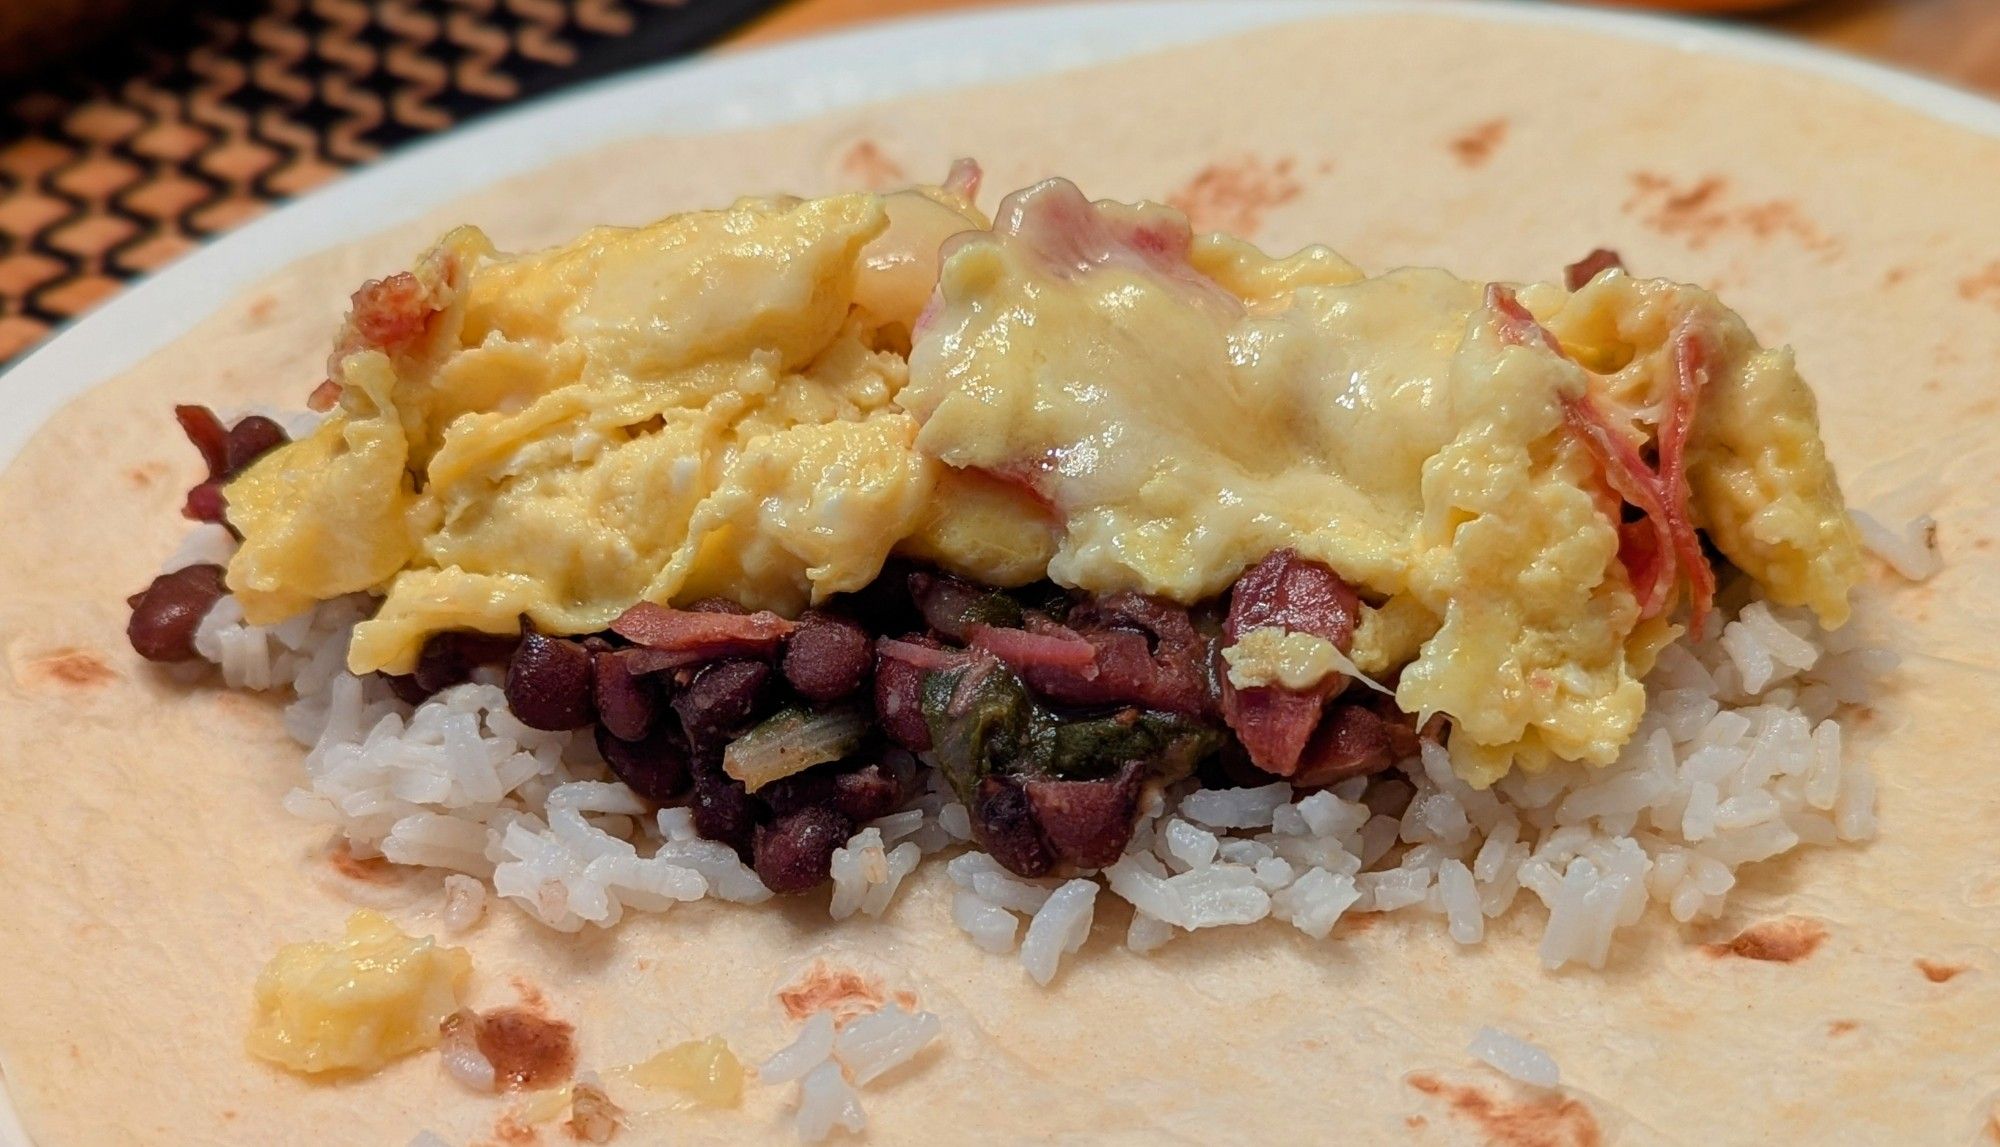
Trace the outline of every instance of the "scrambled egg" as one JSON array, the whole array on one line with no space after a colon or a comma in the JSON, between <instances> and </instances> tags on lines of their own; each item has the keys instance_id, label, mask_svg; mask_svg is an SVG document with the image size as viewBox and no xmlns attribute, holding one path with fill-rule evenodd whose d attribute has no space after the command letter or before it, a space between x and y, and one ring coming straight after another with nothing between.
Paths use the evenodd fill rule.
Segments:
<instances>
[{"instance_id":1,"label":"scrambled egg","mask_svg":"<svg viewBox=\"0 0 2000 1147\"><path fill-rule=\"evenodd\" d=\"M382 915L366 910L353 913L342 940L284 945L260 974L255 987L255 1015L247 1043L250 1053L295 1071L313 1073L338 1070L373 1071L397 1058L438 1044L440 1022L455 1012L471 970L470 956L462 949L437 946L431 939L406 936Z\"/></svg>"},{"instance_id":2,"label":"scrambled egg","mask_svg":"<svg viewBox=\"0 0 2000 1147\"><path fill-rule=\"evenodd\" d=\"M991 228L963 198L935 189L811 200L751 200L634 229L600 228L553 252L503 257L470 228L446 237L404 284L425 307L416 337L372 340L359 297L333 368L342 404L317 434L265 457L227 489L231 520L245 536L228 577L252 622L273 621L335 594L374 589L386 599L351 644L350 668L407 672L428 635L446 629L596 631L633 603L716 596L787 612L869 582L894 551L1003 587L1044 577L1094 593L1131 589L1191 602L1225 591L1245 568L1284 545L1332 566L1366 602L1351 657L1362 672L1392 678L1404 710L1452 717L1455 766L1477 784L1558 758L1604 764L1615 757L1644 711L1640 678L1678 628L1642 612L1620 559L1619 503L1564 411L1587 396L1643 448L1674 396L1673 331L1699 323L1716 350L1687 452L1696 524L1775 599L1841 622L1859 561L1807 391L1784 351L1767 351L1707 291L1610 273L1575 292L1537 285L1519 296L1564 350L1509 339L1478 285L1434 269L1368 275L1321 247L1276 259L1227 236L1194 237L1170 208L1091 203L1054 180L1008 198ZM1318 672L1315 650L1269 650L1276 675Z\"/></svg>"},{"instance_id":3,"label":"scrambled egg","mask_svg":"<svg viewBox=\"0 0 2000 1147\"><path fill-rule=\"evenodd\" d=\"M705 1038L679 1043L638 1064L606 1073L650 1090L678 1092L694 1104L719 1108L732 1108L740 1105L746 1073L740 1061L721 1036L712 1035Z\"/></svg>"},{"instance_id":4,"label":"scrambled egg","mask_svg":"<svg viewBox=\"0 0 2000 1147\"><path fill-rule=\"evenodd\" d=\"M795 612L814 599L867 584L897 542L940 557L964 550L982 577L1015 584L1040 576L1048 534L994 513L985 483L951 476L913 449L917 423L894 402L907 377L903 349L935 278L936 252L946 235L984 223L967 204L936 191L799 200L745 200L724 211L688 213L639 229L600 228L555 251L505 258L473 228L453 233L419 263L420 335L402 345L369 345L362 314L351 320L334 372L343 389L340 408L313 436L273 452L228 487L230 518L245 537L228 579L253 621L277 620L322 599L365 589L386 593L378 615L358 628L349 657L353 670L408 671L429 634L450 628L512 633L524 614L547 632L598 631L633 603L728 595L749 606Z\"/></svg>"}]
</instances>

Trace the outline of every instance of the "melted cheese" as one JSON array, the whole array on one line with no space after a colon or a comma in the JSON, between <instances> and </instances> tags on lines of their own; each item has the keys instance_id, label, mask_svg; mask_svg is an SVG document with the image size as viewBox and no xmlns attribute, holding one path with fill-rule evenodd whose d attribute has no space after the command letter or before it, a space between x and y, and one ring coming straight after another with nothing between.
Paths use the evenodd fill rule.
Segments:
<instances>
[{"instance_id":1,"label":"melted cheese","mask_svg":"<svg viewBox=\"0 0 2000 1147\"><path fill-rule=\"evenodd\" d=\"M1803 390L1784 359L1757 351L1739 322L1701 291L1610 276L1572 301L1553 288L1536 295L1562 336L1592 346L1584 358L1620 368L1607 387L1570 358L1503 339L1477 285L1431 269L1364 277L1324 250L1275 259L1217 237L1187 244L1184 223L1164 208L1078 207L1073 187L1050 182L1002 204L1002 229L961 242L943 266L937 313L918 339L902 404L924 420L917 446L953 466L1008 476L1053 508L1062 532L1048 569L1056 581L1099 593L1130 589L1191 601L1221 593L1246 567L1283 545L1328 564L1380 606L1364 619L1357 659L1373 672L1400 665L1398 704L1421 717L1451 715L1456 766L1477 783L1558 757L1604 764L1616 756L1644 712L1643 673L1666 627L1641 624L1595 462L1564 425L1563 404L1597 387L1636 420L1672 393L1666 346L1673 324L1693 312L1725 332L1719 368L1693 442L1699 520L1782 600L1809 600L1834 619L1843 613L1853 547ZM1158 255L1180 242L1191 275L1227 294L1196 289ZM1780 418L1776 450L1768 442L1742 409Z\"/></svg>"}]
</instances>

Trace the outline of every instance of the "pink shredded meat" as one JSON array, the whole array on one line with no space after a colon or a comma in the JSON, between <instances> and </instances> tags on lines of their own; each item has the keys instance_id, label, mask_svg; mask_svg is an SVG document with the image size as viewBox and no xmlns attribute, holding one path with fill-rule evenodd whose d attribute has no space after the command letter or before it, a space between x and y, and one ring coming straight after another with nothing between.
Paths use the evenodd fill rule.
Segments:
<instances>
[{"instance_id":1,"label":"pink shredded meat","mask_svg":"<svg viewBox=\"0 0 2000 1147\"><path fill-rule=\"evenodd\" d=\"M1621 257L1616 251L1605 248L1596 248L1582 259L1565 267L1564 280L1566 289L1576 291L1594 280L1599 274L1612 269L1624 270Z\"/></svg>"},{"instance_id":2,"label":"pink shredded meat","mask_svg":"<svg viewBox=\"0 0 2000 1147\"><path fill-rule=\"evenodd\" d=\"M1043 642L1004 643L991 651L1018 673L1033 692L1055 704L1085 708L1127 704L1197 717L1213 712L1215 704L1207 669L1213 653L1209 640L1196 631L1183 607L1132 592L1121 592L1077 606L1065 624L1035 613L1027 615L1025 636ZM1082 661L1080 645L1092 649L1091 661ZM1044 651L1038 656L1019 656L1031 650Z\"/></svg>"},{"instance_id":3,"label":"pink shredded meat","mask_svg":"<svg viewBox=\"0 0 2000 1147\"><path fill-rule=\"evenodd\" d=\"M1232 644L1252 630L1269 627L1325 638L1345 653L1350 647L1361 604L1357 596L1327 565L1302 558L1290 548L1275 551L1241 576L1231 592L1231 603L1224 625L1224 640ZM1222 715L1257 767L1280 776L1291 776L1300 769L1302 757L1318 726L1327 700L1346 686L1346 679L1336 676L1310 689L1296 690L1274 685L1238 688L1221 676Z\"/></svg>"},{"instance_id":4,"label":"pink shredded meat","mask_svg":"<svg viewBox=\"0 0 2000 1147\"><path fill-rule=\"evenodd\" d=\"M680 610L642 601L619 616L610 627L612 631L659 654L634 671L647 672L707 662L726 657L768 657L775 654L784 638L796 628L796 624L768 611L745 614Z\"/></svg>"},{"instance_id":5,"label":"pink shredded meat","mask_svg":"<svg viewBox=\"0 0 2000 1147\"><path fill-rule=\"evenodd\" d=\"M1051 625L1038 632L979 624L971 627L969 641L973 647L986 650L1017 671L1033 667L1039 667L1078 674L1087 680L1098 677L1098 650L1090 642L1061 626Z\"/></svg>"},{"instance_id":6,"label":"pink shredded meat","mask_svg":"<svg viewBox=\"0 0 2000 1147\"><path fill-rule=\"evenodd\" d=\"M982 168L974 158L962 157L953 162L942 185L943 190L961 197L968 202L975 200L983 178Z\"/></svg>"},{"instance_id":7,"label":"pink shredded meat","mask_svg":"<svg viewBox=\"0 0 2000 1147\"><path fill-rule=\"evenodd\" d=\"M1657 471L1645 461L1624 431L1612 422L1590 393L1564 400L1565 422L1595 459L1612 490L1642 513L1639 523L1620 523L1620 561L1626 568L1644 619L1658 616L1670 608L1680 573L1686 572L1691 592L1691 626L1696 637L1702 633L1713 602L1715 581L1694 526L1685 469L1686 443L1710 370L1707 338L1689 320L1674 334L1675 394L1660 429L1660 467ZM1496 312L1499 337L1513 345L1541 345L1567 360L1561 344L1519 302L1512 290L1496 282L1487 287L1486 304Z\"/></svg>"}]
</instances>

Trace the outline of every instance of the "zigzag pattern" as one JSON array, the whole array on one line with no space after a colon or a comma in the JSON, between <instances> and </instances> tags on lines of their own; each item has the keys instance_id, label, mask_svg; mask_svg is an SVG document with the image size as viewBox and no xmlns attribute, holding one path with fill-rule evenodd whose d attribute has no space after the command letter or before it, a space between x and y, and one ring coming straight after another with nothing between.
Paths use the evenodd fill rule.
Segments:
<instances>
[{"instance_id":1,"label":"zigzag pattern","mask_svg":"<svg viewBox=\"0 0 2000 1147\"><path fill-rule=\"evenodd\" d=\"M235 0L234 5L174 27L142 29L129 42L93 51L89 63L0 108L0 365L138 275L159 267L197 244L394 147L516 99L614 70L623 63L690 52L776 0L265 0Z\"/></svg>"}]
</instances>

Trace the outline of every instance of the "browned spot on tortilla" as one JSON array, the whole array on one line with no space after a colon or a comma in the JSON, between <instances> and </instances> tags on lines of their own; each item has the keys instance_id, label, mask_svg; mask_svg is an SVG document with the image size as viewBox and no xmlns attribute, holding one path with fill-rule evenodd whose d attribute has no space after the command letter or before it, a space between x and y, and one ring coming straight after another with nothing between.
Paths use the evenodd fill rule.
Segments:
<instances>
[{"instance_id":1,"label":"browned spot on tortilla","mask_svg":"<svg viewBox=\"0 0 2000 1147\"><path fill-rule=\"evenodd\" d=\"M1996 259L1978 272L1960 280L1957 285L1958 292L1965 301L1977 301L1983 298L1990 298L1996 305L2000 305L2000 259Z\"/></svg>"},{"instance_id":2,"label":"browned spot on tortilla","mask_svg":"<svg viewBox=\"0 0 2000 1147\"><path fill-rule=\"evenodd\" d=\"M144 489L168 477L171 472L168 466L158 461L142 463L127 471L127 478L135 488Z\"/></svg>"},{"instance_id":3,"label":"browned spot on tortilla","mask_svg":"<svg viewBox=\"0 0 2000 1147\"><path fill-rule=\"evenodd\" d=\"M2000 1144L2000 1113L1990 1114L1984 1128L1986 1136L1995 1142Z\"/></svg>"},{"instance_id":4,"label":"browned spot on tortilla","mask_svg":"<svg viewBox=\"0 0 2000 1147\"><path fill-rule=\"evenodd\" d=\"M1351 913L1342 915L1335 925L1335 935L1358 934L1372 929L1381 922L1382 916L1378 913Z\"/></svg>"},{"instance_id":5,"label":"browned spot on tortilla","mask_svg":"<svg viewBox=\"0 0 2000 1147\"><path fill-rule=\"evenodd\" d=\"M335 841L327 850L327 863L343 876L358 881L376 884L389 884L398 882L402 876L402 869L384 857L358 857L354 855L350 842L344 837Z\"/></svg>"},{"instance_id":6,"label":"browned spot on tortilla","mask_svg":"<svg viewBox=\"0 0 2000 1147\"><path fill-rule=\"evenodd\" d=\"M1460 164L1469 168L1483 166L1504 141L1510 126L1509 121L1504 118L1498 118L1478 124L1450 141L1448 146Z\"/></svg>"},{"instance_id":7,"label":"browned spot on tortilla","mask_svg":"<svg viewBox=\"0 0 2000 1147\"><path fill-rule=\"evenodd\" d=\"M31 675L41 678L59 687L75 689L91 689L117 680L119 676L100 655L87 650L67 648L56 650L30 662L25 667Z\"/></svg>"},{"instance_id":8,"label":"browned spot on tortilla","mask_svg":"<svg viewBox=\"0 0 2000 1147\"><path fill-rule=\"evenodd\" d=\"M1837 1020L1829 1022L1828 1033L1832 1036L1838 1036L1846 1034L1852 1031L1858 1026L1856 1021L1850 1020Z\"/></svg>"},{"instance_id":9,"label":"browned spot on tortilla","mask_svg":"<svg viewBox=\"0 0 2000 1147\"><path fill-rule=\"evenodd\" d=\"M1269 161L1249 154L1212 163L1199 170L1183 187L1168 196L1168 203L1185 214L1196 232L1221 230L1240 236L1254 236L1268 211L1296 199L1303 188L1294 176L1295 162L1290 156Z\"/></svg>"},{"instance_id":10,"label":"browned spot on tortilla","mask_svg":"<svg viewBox=\"0 0 2000 1147\"><path fill-rule=\"evenodd\" d=\"M876 190L908 183L908 179L902 167L882 150L879 144L869 139L861 139L852 144L842 156L839 163L842 174L867 189Z\"/></svg>"},{"instance_id":11,"label":"browned spot on tortilla","mask_svg":"<svg viewBox=\"0 0 2000 1147\"><path fill-rule=\"evenodd\" d=\"M1310 1051L1318 1051L1322 1050L1327 1046L1324 1040L1316 1038L1307 1038L1301 1041L1300 1045L1303 1050Z\"/></svg>"},{"instance_id":12,"label":"browned spot on tortilla","mask_svg":"<svg viewBox=\"0 0 2000 1147\"><path fill-rule=\"evenodd\" d=\"M1405 1117L1404 1122L1409 1129L1416 1130L1420 1130L1428 1125L1428 1120L1422 1115L1418 1114L1414 1114Z\"/></svg>"},{"instance_id":13,"label":"browned spot on tortilla","mask_svg":"<svg viewBox=\"0 0 2000 1147\"><path fill-rule=\"evenodd\" d=\"M238 1117L238 1112L232 1109L225 1109L220 1112L221 1117L226 1121L232 1121Z\"/></svg>"},{"instance_id":14,"label":"browned spot on tortilla","mask_svg":"<svg viewBox=\"0 0 2000 1147\"><path fill-rule=\"evenodd\" d=\"M546 1012L551 1008L546 994L533 982L520 975L511 975L509 981L524 1006Z\"/></svg>"},{"instance_id":15,"label":"browned spot on tortilla","mask_svg":"<svg viewBox=\"0 0 2000 1147\"><path fill-rule=\"evenodd\" d=\"M558 1085L571 1076L576 1060L574 1026L527 1008L503 1007L475 1016L475 1040L481 1054L493 1065L497 1084L503 1091L539 1090ZM450 1017L445 1022L451 1024L457 1017Z\"/></svg>"},{"instance_id":16,"label":"browned spot on tortilla","mask_svg":"<svg viewBox=\"0 0 2000 1147\"><path fill-rule=\"evenodd\" d=\"M1918 957L1914 962L1916 966L1931 983L1946 983L1969 969L1966 965L1949 964Z\"/></svg>"},{"instance_id":17,"label":"browned spot on tortilla","mask_svg":"<svg viewBox=\"0 0 2000 1147\"><path fill-rule=\"evenodd\" d=\"M1713 957L1732 956L1767 962L1793 963L1811 956L1827 937L1827 929L1818 921L1800 917L1782 917L1752 925L1727 942L1706 944L1703 949Z\"/></svg>"},{"instance_id":18,"label":"browned spot on tortilla","mask_svg":"<svg viewBox=\"0 0 2000 1147\"><path fill-rule=\"evenodd\" d=\"M1887 287L1894 287L1907 279L1910 273L1909 269L1905 267L1892 267L1883 275L1882 286Z\"/></svg>"},{"instance_id":19,"label":"browned spot on tortilla","mask_svg":"<svg viewBox=\"0 0 2000 1147\"><path fill-rule=\"evenodd\" d=\"M777 998L788 1016L795 1020L803 1020L819 1012L828 1011L833 1014L837 1027L852 1019L875 1011L882 1006L885 996L879 984L858 970L833 967L823 962L815 962L800 979L778 991Z\"/></svg>"},{"instance_id":20,"label":"browned spot on tortilla","mask_svg":"<svg viewBox=\"0 0 2000 1147\"><path fill-rule=\"evenodd\" d=\"M508 1112L499 1117L494 1124L492 1131L494 1142L512 1147L524 1147L542 1142L539 1131L531 1125L523 1123L516 1113Z\"/></svg>"},{"instance_id":21,"label":"browned spot on tortilla","mask_svg":"<svg viewBox=\"0 0 2000 1147\"><path fill-rule=\"evenodd\" d=\"M1973 549L1983 551L1990 548L1992 542L1990 538L1980 537L1972 540L1970 544Z\"/></svg>"},{"instance_id":22,"label":"browned spot on tortilla","mask_svg":"<svg viewBox=\"0 0 2000 1147\"><path fill-rule=\"evenodd\" d=\"M1521 1101L1497 1097L1475 1086L1448 1084L1430 1075L1412 1074L1405 1081L1419 1092L1445 1102L1453 1114L1477 1126L1488 1144L1498 1147L1601 1147L1604 1137L1592 1112L1582 1102L1568 1096L1552 1093Z\"/></svg>"},{"instance_id":23,"label":"browned spot on tortilla","mask_svg":"<svg viewBox=\"0 0 2000 1147\"><path fill-rule=\"evenodd\" d=\"M1837 245L1802 214L1797 204L1788 200L1773 200L1757 203L1737 203L1730 197L1728 180L1714 174L1682 186L1666 175L1642 171L1631 174L1634 193L1622 206L1622 210L1661 234L1680 237L1693 249L1701 249L1723 235L1745 235L1761 241L1785 237L1811 250L1830 251Z\"/></svg>"},{"instance_id":24,"label":"browned spot on tortilla","mask_svg":"<svg viewBox=\"0 0 2000 1147\"><path fill-rule=\"evenodd\" d=\"M901 990L894 994L894 999L905 1011L914 1012L921 1009L919 998L913 991Z\"/></svg>"},{"instance_id":25,"label":"browned spot on tortilla","mask_svg":"<svg viewBox=\"0 0 2000 1147\"><path fill-rule=\"evenodd\" d=\"M249 319L256 322L262 322L270 318L277 306L277 299L274 295L266 294L253 300L249 305L246 312Z\"/></svg>"}]
</instances>

